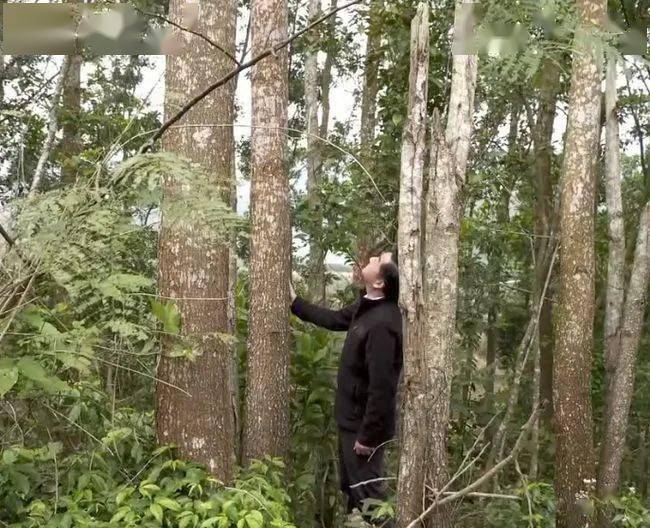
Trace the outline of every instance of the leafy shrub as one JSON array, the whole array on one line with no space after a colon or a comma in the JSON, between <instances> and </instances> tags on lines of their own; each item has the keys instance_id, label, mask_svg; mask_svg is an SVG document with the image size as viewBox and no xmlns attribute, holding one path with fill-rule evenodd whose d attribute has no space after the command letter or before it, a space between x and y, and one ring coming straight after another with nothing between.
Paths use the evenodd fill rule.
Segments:
<instances>
[{"instance_id":1,"label":"leafy shrub","mask_svg":"<svg viewBox=\"0 0 650 528\"><path fill-rule=\"evenodd\" d=\"M173 449L167 446L154 449L151 414L146 415L145 436L138 435L133 426L145 416L140 413L122 413L120 423L103 437L96 449L59 458L62 445L53 442L39 449L29 449L17 446L4 450L0 464L0 521L14 528L99 528L112 527L245 528L293 528L290 519L290 500L283 483L284 465L279 459L252 461L249 468L240 470L232 487L226 486L208 474L202 466L175 458Z\"/></svg>"}]
</instances>

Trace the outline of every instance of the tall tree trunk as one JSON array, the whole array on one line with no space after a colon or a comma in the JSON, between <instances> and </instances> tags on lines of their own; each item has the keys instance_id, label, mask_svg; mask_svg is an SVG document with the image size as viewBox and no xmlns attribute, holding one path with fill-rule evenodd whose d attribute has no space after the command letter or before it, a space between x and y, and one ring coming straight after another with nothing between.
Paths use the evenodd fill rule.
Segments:
<instances>
[{"instance_id":1,"label":"tall tree trunk","mask_svg":"<svg viewBox=\"0 0 650 528\"><path fill-rule=\"evenodd\" d=\"M606 196L608 216L608 228L609 246L605 322L605 385L608 389L616 369L620 354L621 330L625 292L625 230L622 207L619 140L620 142L617 106L617 60L611 57L608 61L606 88L606 139L605 152Z\"/></svg>"},{"instance_id":2,"label":"tall tree trunk","mask_svg":"<svg viewBox=\"0 0 650 528\"><path fill-rule=\"evenodd\" d=\"M158 383L156 387L156 407L157 435L160 443L174 443L179 446L181 455L205 464L214 475L227 482L232 479L236 461L235 432L235 410L232 406L233 377L230 346L214 334L229 332L229 313L227 299L229 290L229 247L216 243L200 224L179 225L166 220L163 206L163 220L159 245L159 288L161 296L175 298L182 320L182 334L197 343L200 354L194 361L170 356L171 341L165 337L157 371L157 377L190 393L191 397L166 384ZM210 175L210 184L221 187L224 203L230 203L234 149L232 130L228 127L210 127L190 126L170 130L163 140L163 147L202 165ZM165 115L172 115L185 98L185 94L196 94L206 87L212 78L225 74L232 66L230 59L196 36L183 31L187 51L183 54L169 56L166 73ZM202 2L198 31L217 42L232 54L235 49L236 2L230 0ZM230 82L196 105L183 119L183 124L190 125L233 122L234 109L234 83ZM164 205L172 202L187 190L170 175L164 183ZM171 0L170 18L180 23L182 19L182 0Z\"/></svg>"},{"instance_id":3,"label":"tall tree trunk","mask_svg":"<svg viewBox=\"0 0 650 528\"><path fill-rule=\"evenodd\" d=\"M79 155L82 151L82 145L79 133L79 121L81 110L81 86L80 82L82 61L82 55L71 55L69 71L63 89L62 101L63 111L62 125L63 133L60 145L61 165L61 183L65 186L75 185L76 177L76 164L72 158Z\"/></svg>"},{"instance_id":4,"label":"tall tree trunk","mask_svg":"<svg viewBox=\"0 0 650 528\"><path fill-rule=\"evenodd\" d=\"M560 79L560 69L554 61L545 58L542 68L539 104L533 135L534 139L534 175L535 191L534 220L535 248L536 257L534 290L540 291L545 281L546 271L542 265L542 254L548 250L554 213L552 178L552 137ZM552 305L548 294L542 304L538 328L539 380L539 400L548 402L542 412L542 417L549 426L553 415L552 373L553 369L553 338Z\"/></svg>"},{"instance_id":5,"label":"tall tree trunk","mask_svg":"<svg viewBox=\"0 0 650 528\"><path fill-rule=\"evenodd\" d=\"M423 277L422 248L423 233L422 216L423 182L426 147L429 46L429 9L426 3L420 3L411 27L408 115L403 134L401 164L398 230L398 250L400 257L400 306L404 321L404 365L400 433L400 451L397 490L398 498L397 509L398 526L403 527L419 514L425 489L425 473L423 461L426 460L427 414L424 398L426 392L426 358L423 338L424 306L422 286Z\"/></svg>"},{"instance_id":6,"label":"tall tree trunk","mask_svg":"<svg viewBox=\"0 0 650 528\"><path fill-rule=\"evenodd\" d=\"M478 60L475 55L453 55L453 63L449 107L446 128L443 132L438 113L434 112L431 143L431 157L426 208L423 284L424 298L423 343L420 386L412 389L406 383L405 390L425 391L405 397L420 398L425 420L416 440L426 445L425 458L419 460L425 471L424 479L409 479L401 484L399 527L406 526L427 504L423 483L438 491L447 482L447 441L453 368L453 348L455 343L460 217L460 191L465 182L466 170L473 127L474 103ZM443 527L452 525L451 510L442 507L432 516L430 526ZM465 26L460 6L463 2L457 1L456 6L455 24L457 37ZM407 414L404 418L405 428L410 418Z\"/></svg>"},{"instance_id":7,"label":"tall tree trunk","mask_svg":"<svg viewBox=\"0 0 650 528\"><path fill-rule=\"evenodd\" d=\"M602 53L588 37L593 27L601 25L606 11L606 0L577 0L580 22L576 30L574 45L572 80L569 98L569 113L562 173L563 183L560 212L560 227L561 263L559 277L559 300L557 307L553 385L557 444L555 456L555 486L557 501L557 528L575 528L588 525L590 515L586 509L586 495L591 492L590 485L595 476L593 445L593 425L590 386L591 357L593 352L593 322L595 306L594 272L595 264L594 231L594 161L598 145L601 96L600 89L602 74Z\"/></svg>"},{"instance_id":8,"label":"tall tree trunk","mask_svg":"<svg viewBox=\"0 0 650 528\"><path fill-rule=\"evenodd\" d=\"M286 49L257 63L252 72L252 118L253 122L251 164L252 168L251 188L250 327L244 446L244 459L260 458L266 455L285 456L289 445L289 394L290 390L289 369L288 285L290 278L291 225L288 182L285 157L288 97L288 66ZM287 0L252 0L252 55L256 55L268 47L287 37Z\"/></svg>"},{"instance_id":9,"label":"tall tree trunk","mask_svg":"<svg viewBox=\"0 0 650 528\"><path fill-rule=\"evenodd\" d=\"M608 65L606 91L606 187L608 211L609 254L605 327L605 346L606 390L604 415L604 435L600 453L597 494L603 499L617 493L620 477L620 469L626 437L629 410L634 386L634 366L643 324L648 285L648 242L650 215L650 205L646 205L640 219L632 273L626 291L625 278L625 229L623 217L621 191L619 131L616 88L617 62L615 58L610 58ZM601 512L599 521L602 526L609 526L610 522L605 512Z\"/></svg>"},{"instance_id":10,"label":"tall tree trunk","mask_svg":"<svg viewBox=\"0 0 650 528\"><path fill-rule=\"evenodd\" d=\"M371 0L370 4L366 37L366 53L362 95L360 136L361 154L362 159L366 161L370 156L373 142L375 138L376 120L376 107L379 84L378 74L381 57L381 33L379 29L383 8L383 0Z\"/></svg>"},{"instance_id":11,"label":"tall tree trunk","mask_svg":"<svg viewBox=\"0 0 650 528\"><path fill-rule=\"evenodd\" d=\"M307 190L308 210L313 219L318 218L323 214L318 210L319 201L318 192L322 169L320 130L318 119L318 98L319 86L318 63L318 52L312 41L305 60L305 75L304 80L306 123L307 131ZM314 232L310 234L309 255L308 290L311 300L319 304L323 303L325 299L325 280L324 251L322 245L322 238L320 232ZM321 10L321 0L309 0L308 9L308 17L311 22L318 17Z\"/></svg>"},{"instance_id":12,"label":"tall tree trunk","mask_svg":"<svg viewBox=\"0 0 650 528\"><path fill-rule=\"evenodd\" d=\"M607 392L604 416L604 432L600 458L598 481L598 494L602 499L617 493L620 477L620 467L624 450L630 409L634 388L635 366L638 347L642 334L650 273L650 202L645 207L640 219L633 266L625 298L619 348L615 371L612 374ZM603 518L603 525L608 526L607 519Z\"/></svg>"},{"instance_id":13,"label":"tall tree trunk","mask_svg":"<svg viewBox=\"0 0 650 528\"><path fill-rule=\"evenodd\" d=\"M502 263L503 257L500 243L496 243L489 255L489 262L493 272L490 289L490 301L487 318L487 332L486 376L485 393L483 404L483 411L488 421L492 418L493 411L495 378L498 359L498 322L500 299L500 287L502 272ZM500 193L496 209L496 222L498 226L505 226L509 221L509 210L511 195L511 184L501 185ZM519 104L514 104L510 114L510 119L508 139L508 158L513 159L516 155L519 117L521 108Z\"/></svg>"}]
</instances>

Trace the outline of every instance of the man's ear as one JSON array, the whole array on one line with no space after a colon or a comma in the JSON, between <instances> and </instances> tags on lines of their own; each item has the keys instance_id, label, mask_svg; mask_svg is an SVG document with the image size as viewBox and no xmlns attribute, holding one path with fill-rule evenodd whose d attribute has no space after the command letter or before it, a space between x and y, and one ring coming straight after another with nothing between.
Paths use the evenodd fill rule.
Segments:
<instances>
[{"instance_id":1,"label":"man's ear","mask_svg":"<svg viewBox=\"0 0 650 528\"><path fill-rule=\"evenodd\" d=\"M380 278L373 282L373 288L378 289L383 289L384 287L384 282L383 278Z\"/></svg>"}]
</instances>

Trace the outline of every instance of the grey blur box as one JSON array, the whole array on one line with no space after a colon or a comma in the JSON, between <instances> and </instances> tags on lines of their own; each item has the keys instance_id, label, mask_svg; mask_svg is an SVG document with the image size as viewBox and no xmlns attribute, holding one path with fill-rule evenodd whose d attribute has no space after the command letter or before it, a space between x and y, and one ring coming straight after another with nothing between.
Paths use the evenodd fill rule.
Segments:
<instances>
[{"instance_id":1,"label":"grey blur box","mask_svg":"<svg viewBox=\"0 0 650 528\"><path fill-rule=\"evenodd\" d=\"M116 4L109 6L98 4L42 4L4 3L3 8L3 48L5 54L16 55L49 54L54 55L79 53L83 50L98 55L120 54L133 55L152 55L161 54L161 43L166 31L153 27L128 4Z\"/></svg>"},{"instance_id":2,"label":"grey blur box","mask_svg":"<svg viewBox=\"0 0 650 528\"><path fill-rule=\"evenodd\" d=\"M32 54L70 54L75 52L76 42L75 33L74 4L38 4L4 3L3 8L3 47L4 53L13 55Z\"/></svg>"}]
</instances>

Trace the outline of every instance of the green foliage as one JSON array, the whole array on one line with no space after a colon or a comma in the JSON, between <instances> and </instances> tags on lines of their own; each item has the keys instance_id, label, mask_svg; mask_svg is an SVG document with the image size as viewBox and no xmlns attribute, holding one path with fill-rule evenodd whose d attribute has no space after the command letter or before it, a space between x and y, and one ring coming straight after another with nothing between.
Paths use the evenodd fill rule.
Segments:
<instances>
[{"instance_id":1,"label":"green foliage","mask_svg":"<svg viewBox=\"0 0 650 528\"><path fill-rule=\"evenodd\" d=\"M0 466L0 520L14 528L86 527L91 528L119 527L244 528L293 528L290 519L289 500L283 481L284 465L278 460L253 461L248 469L240 470L232 487L224 485L209 475L205 469L195 464L174 458L172 449L165 447L155 448L150 413L144 424L138 414L121 413L115 426L107 431L97 448L78 454L61 455L61 443L51 443L37 450L16 447L3 450Z\"/></svg>"},{"instance_id":2,"label":"green foliage","mask_svg":"<svg viewBox=\"0 0 650 528\"><path fill-rule=\"evenodd\" d=\"M486 509L486 520L489 526L504 528L517 528L525 526L535 528L553 528L555 524L555 499L552 485L542 482L531 482L522 487L507 491L513 492L520 500L493 500Z\"/></svg>"}]
</instances>

